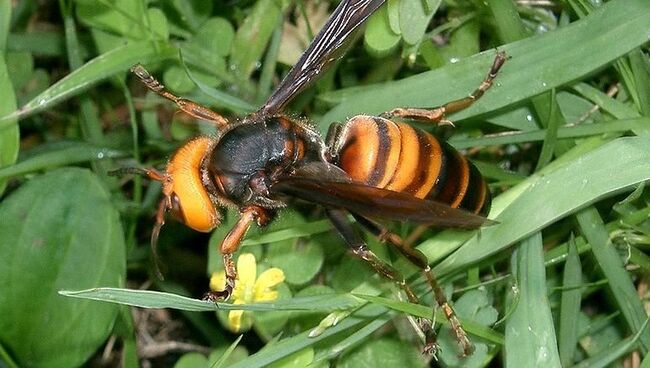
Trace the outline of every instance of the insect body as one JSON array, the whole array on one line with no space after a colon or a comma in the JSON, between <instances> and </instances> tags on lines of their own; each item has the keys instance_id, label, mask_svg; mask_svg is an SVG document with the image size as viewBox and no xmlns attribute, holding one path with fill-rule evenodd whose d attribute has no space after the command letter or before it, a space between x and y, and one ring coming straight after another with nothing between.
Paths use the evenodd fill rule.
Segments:
<instances>
[{"instance_id":1,"label":"insect body","mask_svg":"<svg viewBox=\"0 0 650 368\"><path fill-rule=\"evenodd\" d=\"M439 287L425 257L377 222L381 219L416 222L438 227L477 228L486 223L485 215L489 209L491 195L477 169L456 151L430 134L401 122L405 118L422 120L433 123L446 123L447 114L466 108L488 89L505 60L505 54L498 53L488 75L476 90L467 97L433 109L395 109L379 116L356 115L343 124L332 124L325 140L308 125L287 116L282 112L287 103L304 88L334 59L355 29L381 4L384 0L343 0L306 51L260 110L235 123L202 106L171 94L140 65L131 69L151 90L173 101L185 112L195 117L213 122L219 130L218 135L198 137L185 144L171 158L164 173L151 169L126 169L122 171L142 173L163 183L163 199L160 204L152 237L154 244L164 220L164 213L169 210L180 220L195 230L208 232L220 224L220 207L233 207L239 210L240 218L220 244L226 271L225 290L208 294L210 300L226 300L232 292L237 276L232 257L253 221L263 226L272 219L278 209L286 206L295 198L324 206L329 219L353 252L370 263L377 272L397 282L412 303L419 301L400 273L373 254L348 220L351 214L359 224L383 240L395 246L398 251L423 270L465 353L472 352L472 346ZM431 332L429 321L420 321L424 330ZM433 350L433 340L429 340L425 350Z\"/></svg>"}]
</instances>

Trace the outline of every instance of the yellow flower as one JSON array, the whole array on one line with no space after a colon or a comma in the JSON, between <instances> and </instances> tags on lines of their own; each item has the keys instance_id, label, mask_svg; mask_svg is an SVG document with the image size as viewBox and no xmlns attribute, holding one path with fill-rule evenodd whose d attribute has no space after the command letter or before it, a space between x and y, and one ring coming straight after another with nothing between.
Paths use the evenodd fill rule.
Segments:
<instances>
[{"instance_id":1,"label":"yellow flower","mask_svg":"<svg viewBox=\"0 0 650 368\"><path fill-rule=\"evenodd\" d=\"M283 271L278 268L270 268L260 274L259 278L257 278L257 267L254 255L250 253L243 253L238 258L236 267L238 276L232 296L233 304L246 304L256 302L272 301L278 298L278 292L271 289L283 282L285 278ZM237 333L240 330L242 323L243 310L230 310L228 317L230 328ZM221 271L213 273L210 280L210 289L215 290L223 290L225 286L225 271Z\"/></svg>"}]
</instances>

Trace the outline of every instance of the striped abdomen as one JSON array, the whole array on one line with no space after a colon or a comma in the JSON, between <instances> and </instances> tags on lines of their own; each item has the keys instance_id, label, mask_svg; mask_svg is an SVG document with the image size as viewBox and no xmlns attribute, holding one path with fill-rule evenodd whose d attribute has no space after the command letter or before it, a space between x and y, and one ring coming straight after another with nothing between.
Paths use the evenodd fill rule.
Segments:
<instances>
[{"instance_id":1,"label":"striped abdomen","mask_svg":"<svg viewBox=\"0 0 650 368\"><path fill-rule=\"evenodd\" d=\"M404 123L394 122L383 118L371 116L355 116L347 122L336 144L338 150L339 166L350 175L353 180L372 186L412 194L419 198L425 198L445 203L455 208L461 208L485 216L489 210L491 198L487 185L476 167L446 143L438 141L433 135Z\"/></svg>"}]
</instances>

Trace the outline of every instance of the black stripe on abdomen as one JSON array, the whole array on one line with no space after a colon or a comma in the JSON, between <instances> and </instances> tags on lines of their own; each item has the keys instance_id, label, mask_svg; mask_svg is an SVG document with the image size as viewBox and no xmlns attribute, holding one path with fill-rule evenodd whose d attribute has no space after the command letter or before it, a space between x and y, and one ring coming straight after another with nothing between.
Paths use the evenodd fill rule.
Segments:
<instances>
[{"instance_id":1,"label":"black stripe on abdomen","mask_svg":"<svg viewBox=\"0 0 650 368\"><path fill-rule=\"evenodd\" d=\"M388 132L385 120L378 117L373 117L373 121L377 127L378 142L378 149L374 167L366 183L371 186L377 186L384 176L386 172L386 167L389 153L392 148L392 142Z\"/></svg>"},{"instance_id":2,"label":"black stripe on abdomen","mask_svg":"<svg viewBox=\"0 0 650 368\"><path fill-rule=\"evenodd\" d=\"M446 158L444 162L444 177L440 177L435 188L432 192L434 195L428 195L429 198L445 203L453 207L459 207L465 195L468 184L469 173L467 160L445 142L441 144L443 148L443 154Z\"/></svg>"},{"instance_id":3,"label":"black stripe on abdomen","mask_svg":"<svg viewBox=\"0 0 650 368\"><path fill-rule=\"evenodd\" d=\"M462 208L475 213L480 213L485 206L487 196L489 196L488 188L476 166L469 162L469 182L467 190L460 206Z\"/></svg>"}]
</instances>

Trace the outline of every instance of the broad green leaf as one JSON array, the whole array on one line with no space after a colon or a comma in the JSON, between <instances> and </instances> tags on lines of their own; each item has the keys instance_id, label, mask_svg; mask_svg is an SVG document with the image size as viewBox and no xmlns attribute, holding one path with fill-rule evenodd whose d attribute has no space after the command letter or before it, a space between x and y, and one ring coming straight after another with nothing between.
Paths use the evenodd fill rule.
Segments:
<instances>
[{"instance_id":1,"label":"broad green leaf","mask_svg":"<svg viewBox=\"0 0 650 368\"><path fill-rule=\"evenodd\" d=\"M256 226L251 227L242 243L242 248L247 252L254 253L257 259L262 258L262 244L269 244L308 236L329 230L331 226L328 220L319 220L312 222L305 222L303 215L297 211L290 209L285 209L276 219L267 226L263 228ZM215 250L219 248L220 244L240 216L236 211L228 211L222 224L212 232L208 248L208 271L211 272L218 269L223 269L223 264L221 254Z\"/></svg>"},{"instance_id":2,"label":"broad green leaf","mask_svg":"<svg viewBox=\"0 0 650 368\"><path fill-rule=\"evenodd\" d=\"M396 34L400 34L401 32L400 26L399 19L400 0L387 0L386 3L388 20L391 31Z\"/></svg>"},{"instance_id":3,"label":"broad green leaf","mask_svg":"<svg viewBox=\"0 0 650 368\"><path fill-rule=\"evenodd\" d=\"M289 328L299 331L309 330L320 323L327 314L327 312L309 311L304 311L302 312L292 312ZM328 286L320 284L312 284L297 292L294 297L312 296L319 295L335 295L335 291Z\"/></svg>"},{"instance_id":4,"label":"broad green leaf","mask_svg":"<svg viewBox=\"0 0 650 368\"><path fill-rule=\"evenodd\" d=\"M648 41L647 32L638 31L650 29L650 2L643 0L615 0L606 3L591 15L557 30L498 47L511 57L506 63L497 78L494 86L475 104L469 108L451 116L452 120L460 120L503 107L568 83L596 70ZM324 123L343 121L348 117L360 113L377 114L400 106L431 107L443 104L453 99L464 97L478 86L494 59L495 52L490 50L447 66L398 81L377 85L340 90L334 93L342 102L318 120Z\"/></svg>"},{"instance_id":5,"label":"broad green leaf","mask_svg":"<svg viewBox=\"0 0 650 368\"><path fill-rule=\"evenodd\" d=\"M97 50L97 54L105 54L126 44L132 42L132 40L126 40L121 36L112 33L98 28L91 28L90 32L94 41L95 46Z\"/></svg>"},{"instance_id":6,"label":"broad green leaf","mask_svg":"<svg viewBox=\"0 0 650 368\"><path fill-rule=\"evenodd\" d=\"M285 329L283 329L292 313L293 312L280 309L279 310L266 312L255 312L253 327L257 335L265 341L271 341L280 333ZM278 294L278 298L274 301L278 302L289 301L292 297L291 291L286 283L282 283L274 287Z\"/></svg>"},{"instance_id":7,"label":"broad green leaf","mask_svg":"<svg viewBox=\"0 0 650 368\"><path fill-rule=\"evenodd\" d=\"M329 221L329 220L319 220L317 221L301 223L299 227L293 226L284 229L265 231L253 236L249 236L243 241L242 245L252 245L268 243L273 243L285 240L310 236L328 231L333 227Z\"/></svg>"},{"instance_id":8,"label":"broad green leaf","mask_svg":"<svg viewBox=\"0 0 650 368\"><path fill-rule=\"evenodd\" d=\"M111 331L118 309L114 306L64 298L57 294L59 290L95 287L101 285L122 286L125 276L125 248L121 223L117 212L112 206L109 195L96 178L88 170L74 169L60 169L32 179L4 200L0 206L0 234L0 251L3 255L0 262L0 315L0 340L9 347L17 361L24 366L41 367L67 367L78 366L95 353Z\"/></svg>"},{"instance_id":9,"label":"broad green leaf","mask_svg":"<svg viewBox=\"0 0 650 368\"><path fill-rule=\"evenodd\" d=\"M214 54L223 57L229 56L233 44L233 40L235 36L235 31L229 21L223 18L214 17L207 20L197 32L191 43L198 47L202 48L210 55Z\"/></svg>"},{"instance_id":10,"label":"broad green leaf","mask_svg":"<svg viewBox=\"0 0 650 368\"><path fill-rule=\"evenodd\" d=\"M171 11L167 12L171 22L177 22L181 26L188 28L193 31L199 28L213 11L213 3L209 1L199 0L171 0L160 5L164 7L168 6L174 9Z\"/></svg>"},{"instance_id":11,"label":"broad green leaf","mask_svg":"<svg viewBox=\"0 0 650 368\"><path fill-rule=\"evenodd\" d=\"M476 19L464 23L451 34L448 44L441 48L440 52L445 62L456 62L462 58L470 56L480 51L479 38L480 38L479 31L480 30L479 23Z\"/></svg>"},{"instance_id":12,"label":"broad green leaf","mask_svg":"<svg viewBox=\"0 0 650 368\"><path fill-rule=\"evenodd\" d=\"M167 41L169 38L169 28L165 14L161 10L156 8L152 8L147 10L146 15L146 19L149 31L152 35L150 39L162 41Z\"/></svg>"},{"instance_id":13,"label":"broad green leaf","mask_svg":"<svg viewBox=\"0 0 650 368\"><path fill-rule=\"evenodd\" d=\"M163 75L162 81L165 86L176 94L181 95L186 94L192 91L195 87L195 85L182 67L176 65L172 65L166 69Z\"/></svg>"},{"instance_id":14,"label":"broad green leaf","mask_svg":"<svg viewBox=\"0 0 650 368\"><path fill-rule=\"evenodd\" d=\"M283 270L286 278L286 282L293 285L301 285L306 283L312 279L317 274L321 267L324 259L323 250L319 243L315 241L289 240L273 244L269 249L268 247L267 256L270 264Z\"/></svg>"},{"instance_id":15,"label":"broad green leaf","mask_svg":"<svg viewBox=\"0 0 650 368\"><path fill-rule=\"evenodd\" d=\"M168 43L160 42L134 42L108 52L93 59L51 86L21 108L11 113L0 116L0 127L7 126L12 119L23 118L44 110L66 99L79 94L96 83L119 73L126 73L135 63L146 63L170 59L176 56L175 48Z\"/></svg>"},{"instance_id":16,"label":"broad green leaf","mask_svg":"<svg viewBox=\"0 0 650 368\"><path fill-rule=\"evenodd\" d=\"M513 255L512 267L516 282L515 286L518 290L519 300L512 315L506 320L506 328L505 355L506 365L514 367L560 367L560 360L558 351L554 325L549 301L547 296L546 275L544 263L542 238L541 233L537 233L522 242Z\"/></svg>"},{"instance_id":17,"label":"broad green leaf","mask_svg":"<svg viewBox=\"0 0 650 368\"><path fill-rule=\"evenodd\" d=\"M145 2L141 1L123 0L114 0L110 2L94 1L77 1L76 5L77 15L81 22L90 27L99 29L137 40L145 39L147 35L147 28L145 18L146 9L144 7Z\"/></svg>"},{"instance_id":18,"label":"broad green leaf","mask_svg":"<svg viewBox=\"0 0 650 368\"><path fill-rule=\"evenodd\" d=\"M400 33L402 37L407 44L414 45L418 44L422 39L429 23L435 12L440 5L441 0L400 0L399 17Z\"/></svg>"},{"instance_id":19,"label":"broad green leaf","mask_svg":"<svg viewBox=\"0 0 650 368\"><path fill-rule=\"evenodd\" d=\"M364 344L344 356L337 365L337 367L346 368L365 368L380 367L384 368L423 367L427 366L421 354L414 345L394 339L384 338L380 339L370 339Z\"/></svg>"},{"instance_id":20,"label":"broad green leaf","mask_svg":"<svg viewBox=\"0 0 650 368\"><path fill-rule=\"evenodd\" d=\"M176 78L181 78L186 85L183 89L174 88L174 84L169 85L170 88L178 93L186 93L195 87L192 82L196 77L209 87L215 87L219 85L221 81L225 82L230 85L236 82L234 78L227 72L226 62L224 58L230 53L234 36L234 31L232 26L226 19L215 17L210 19L201 26L197 33L190 41L183 44L181 48L184 62L188 64L183 66L192 70L192 75L185 71L181 72L179 67L174 67L177 75ZM169 84L169 80L166 71L165 76L165 84ZM217 105L221 105L219 99L215 99Z\"/></svg>"},{"instance_id":21,"label":"broad green leaf","mask_svg":"<svg viewBox=\"0 0 650 368\"><path fill-rule=\"evenodd\" d=\"M397 47L401 38L400 36L392 31L389 23L388 12L388 6L382 6L368 19L364 36L364 42L367 49L378 57L380 57L389 53Z\"/></svg>"},{"instance_id":22,"label":"broad green leaf","mask_svg":"<svg viewBox=\"0 0 650 368\"><path fill-rule=\"evenodd\" d=\"M223 108L230 109L237 112L244 113L255 111L255 107L246 101L210 86L206 84L194 76L190 71L186 69L188 77L196 84L199 89L213 99L215 104Z\"/></svg>"},{"instance_id":23,"label":"broad green leaf","mask_svg":"<svg viewBox=\"0 0 650 368\"><path fill-rule=\"evenodd\" d=\"M348 256L346 257L342 257L335 270L328 285L338 291L349 291L355 288L364 282L371 284L376 285L377 279L371 278L375 273L367 262L357 257ZM331 244L344 250L345 245L340 240L338 244ZM340 236L336 234L332 236L335 236L340 238Z\"/></svg>"}]
</instances>

